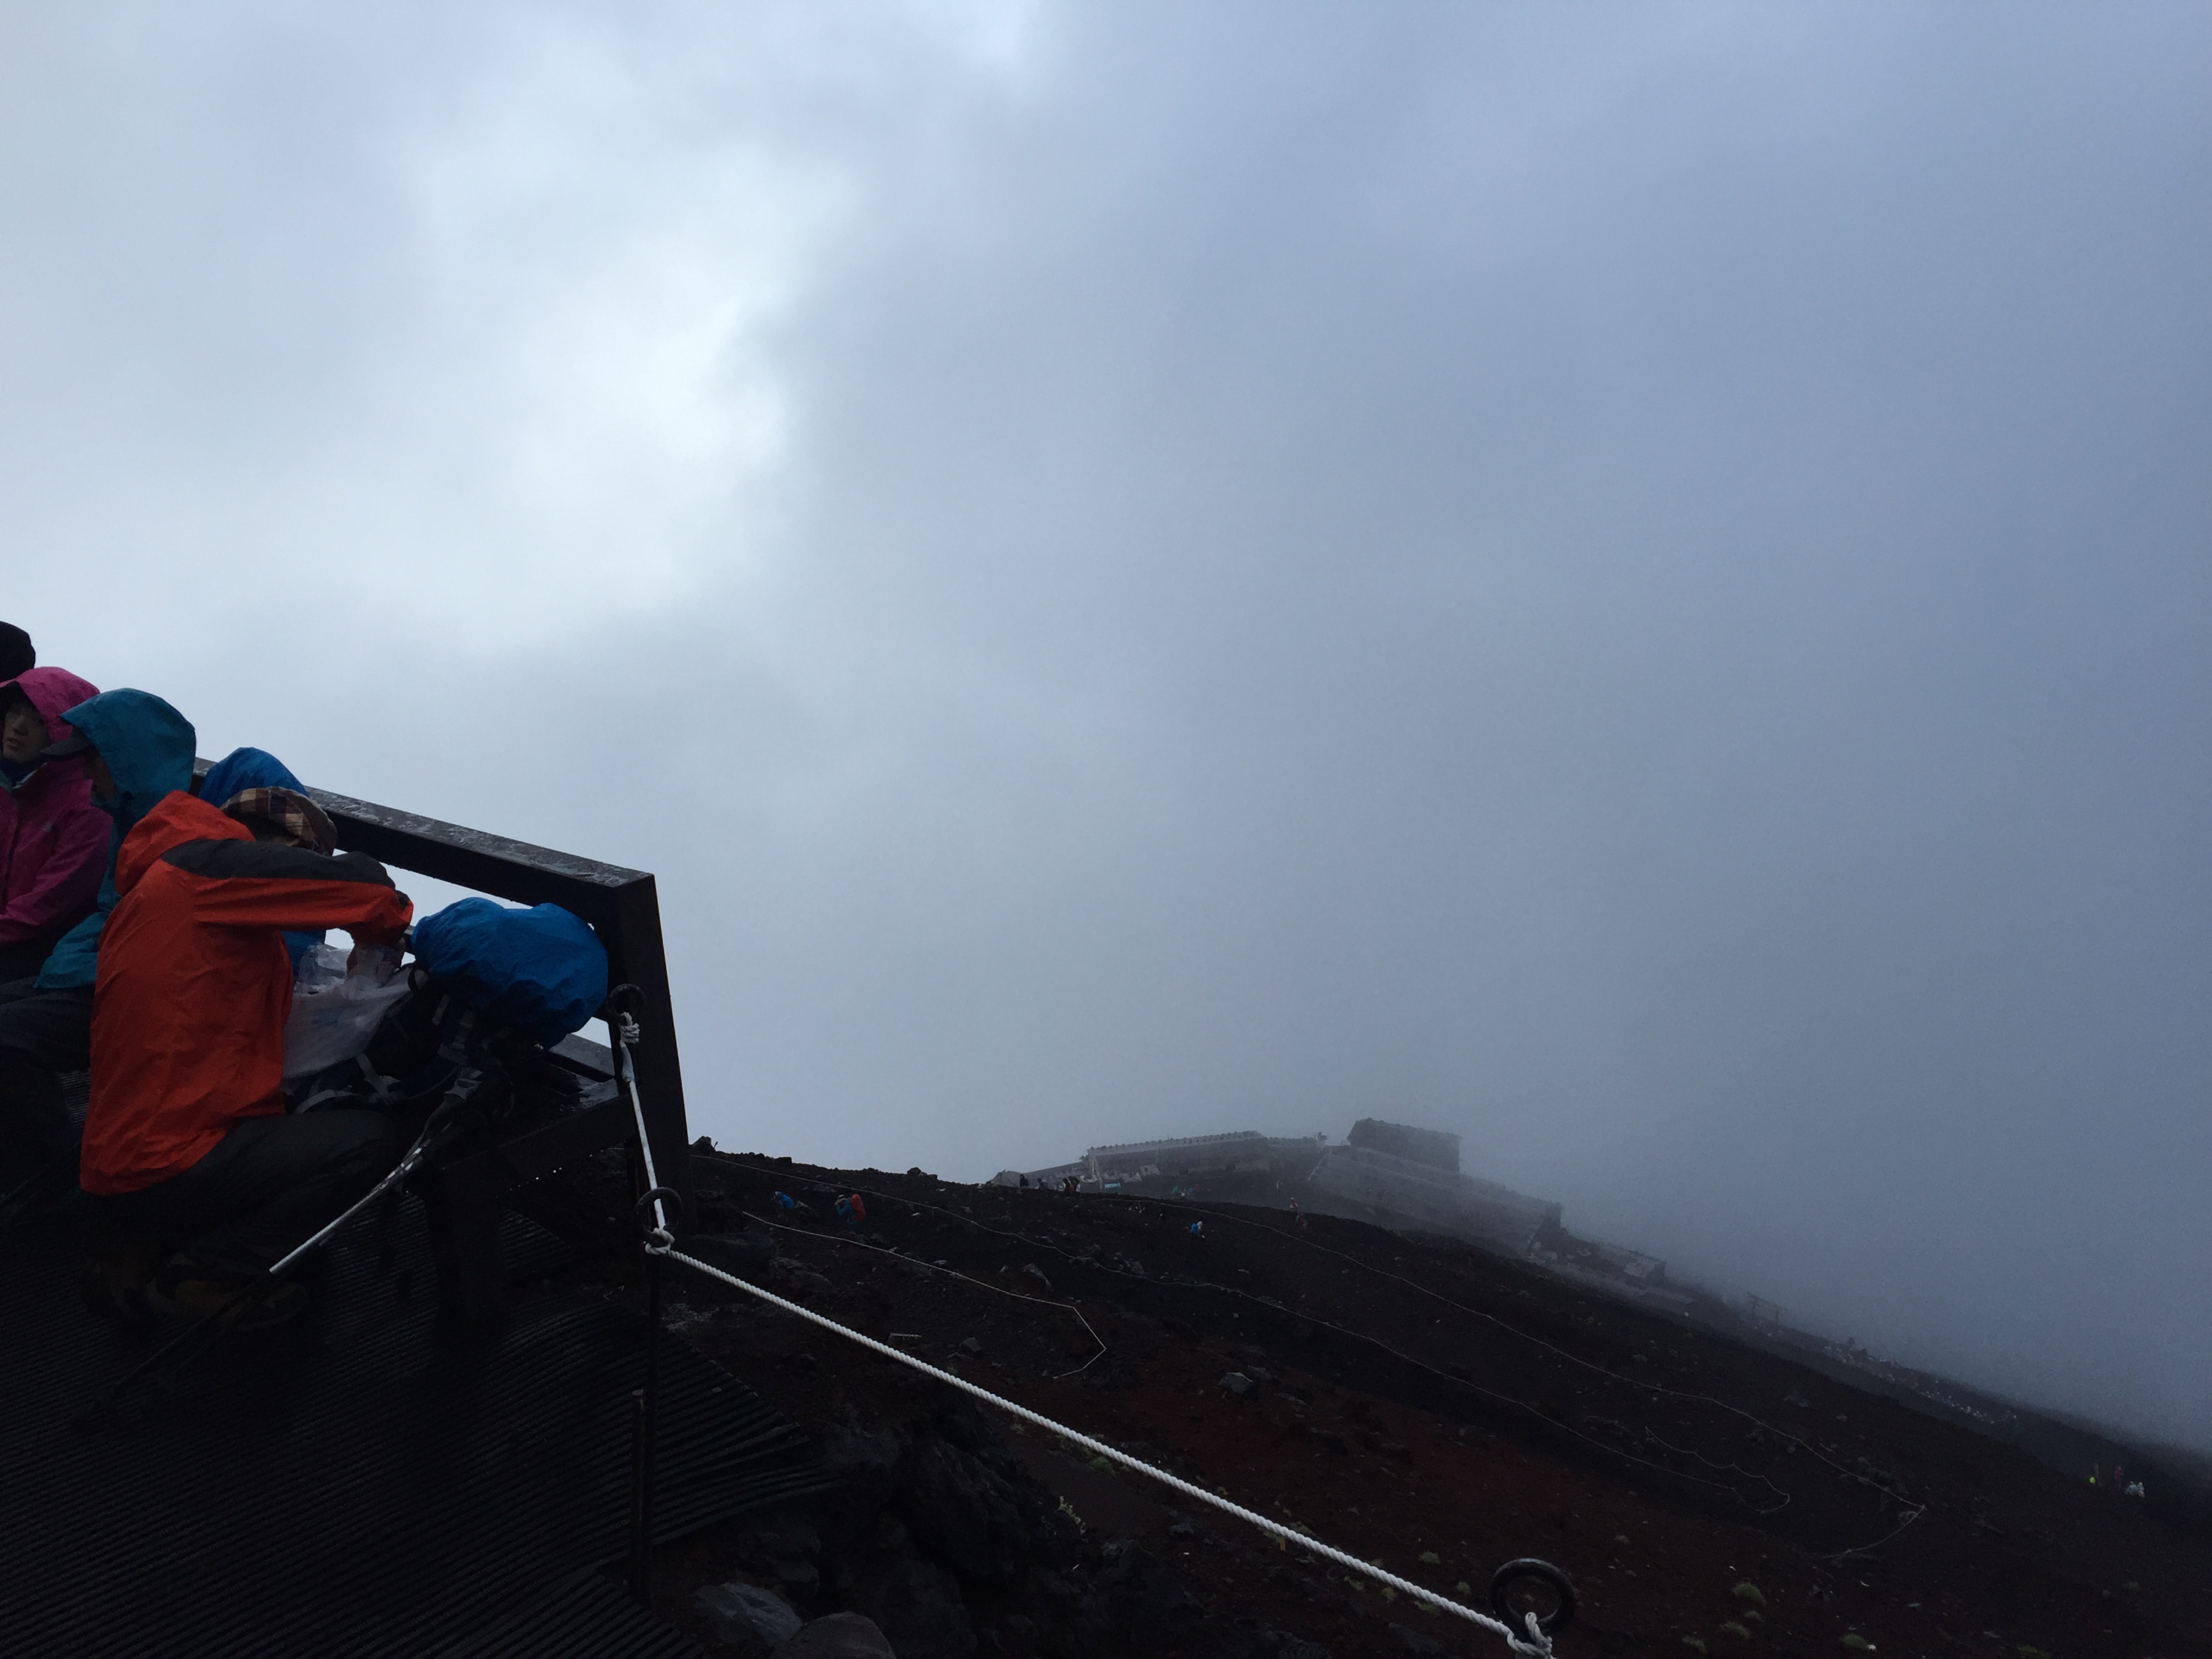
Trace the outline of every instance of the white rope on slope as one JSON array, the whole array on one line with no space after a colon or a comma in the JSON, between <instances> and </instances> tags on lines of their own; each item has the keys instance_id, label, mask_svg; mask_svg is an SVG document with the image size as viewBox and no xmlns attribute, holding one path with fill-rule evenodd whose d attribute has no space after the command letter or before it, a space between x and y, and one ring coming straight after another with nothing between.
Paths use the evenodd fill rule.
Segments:
<instances>
[{"instance_id":1,"label":"white rope on slope","mask_svg":"<svg viewBox=\"0 0 2212 1659\"><path fill-rule=\"evenodd\" d=\"M1517 1654L1552 1659L1553 1647L1533 1612L1526 1614L1526 1639L1504 1623L1329 1546L989 1391L951 1372L939 1368L674 1249L656 1252L942 1382L1290 1543L1294 1543L1343 1568L1367 1577L1428 1605L1501 1635Z\"/></svg>"},{"instance_id":2,"label":"white rope on slope","mask_svg":"<svg viewBox=\"0 0 2212 1659\"><path fill-rule=\"evenodd\" d=\"M812 1239L821 1240L843 1247L859 1249L1002 1296L1062 1310L1074 1315L1093 1341L1097 1349L1084 1364L1068 1371L1054 1375L1051 1380L1059 1381L1079 1375L1108 1352L1107 1346L1076 1304L1030 1296L919 1258L831 1232L819 1232L770 1221L745 1211L739 1212L749 1223Z\"/></svg>"},{"instance_id":3,"label":"white rope on slope","mask_svg":"<svg viewBox=\"0 0 2212 1659\"><path fill-rule=\"evenodd\" d=\"M619 1012L609 1022L613 1042L617 1086L628 1093L632 1107L645 1171L647 1192L658 1194L662 1190L654 1164L652 1146L630 1059L630 1046L639 1040L639 1028L634 1015ZM656 1225L647 1231L646 1249L650 1255L668 1255L674 1242L663 1200L656 1194L652 1200Z\"/></svg>"}]
</instances>

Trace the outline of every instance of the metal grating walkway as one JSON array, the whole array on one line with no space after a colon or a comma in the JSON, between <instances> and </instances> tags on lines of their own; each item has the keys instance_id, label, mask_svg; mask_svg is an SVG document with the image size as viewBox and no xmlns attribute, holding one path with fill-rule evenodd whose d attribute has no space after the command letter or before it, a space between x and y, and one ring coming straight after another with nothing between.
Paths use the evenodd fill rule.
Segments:
<instances>
[{"instance_id":1,"label":"metal grating walkway","mask_svg":"<svg viewBox=\"0 0 2212 1659\"><path fill-rule=\"evenodd\" d=\"M704 1652L690 1638L633 1605L623 1589L602 1573L591 1570L573 1577L523 1610L450 1646L441 1648L427 1659L704 1659Z\"/></svg>"},{"instance_id":2,"label":"metal grating walkway","mask_svg":"<svg viewBox=\"0 0 2212 1659\"><path fill-rule=\"evenodd\" d=\"M141 1357L145 1346L84 1312L75 1291L76 1252L65 1231L32 1230L0 1236L0 1463L7 1502L0 1509L0 1653L93 1659L221 1659L586 1654L593 1659L675 1659L697 1652L686 1638L633 1607L595 1570L626 1548L630 1392L642 1380L641 1327L617 1304L550 1289L491 1331L445 1331L435 1322L419 1213L410 1207L399 1225L398 1268L417 1288L404 1297L357 1237L337 1247L325 1313L295 1328L210 1354L134 1429L86 1432L70 1419ZM663 1337L656 1536L664 1539L830 1484L800 1431L677 1338ZM507 1253L518 1279L550 1266L550 1237L510 1218Z\"/></svg>"}]
</instances>

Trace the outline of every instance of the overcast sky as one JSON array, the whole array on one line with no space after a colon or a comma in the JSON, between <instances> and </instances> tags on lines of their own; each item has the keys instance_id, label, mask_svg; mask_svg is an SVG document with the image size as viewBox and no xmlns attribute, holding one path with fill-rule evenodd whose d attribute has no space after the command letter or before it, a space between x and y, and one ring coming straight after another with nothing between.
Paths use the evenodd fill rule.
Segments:
<instances>
[{"instance_id":1,"label":"overcast sky","mask_svg":"<svg viewBox=\"0 0 2212 1659\"><path fill-rule=\"evenodd\" d=\"M1565 1203L1568 1222L1887 1353L2212 1445L2212 12L2200 6L781 7L9 7L0 18L0 606L52 663L163 693L199 723L203 754L259 743L314 782L659 872L696 1128L732 1146L974 1179L1152 1133L1328 1131L1371 1113L1462 1132L1469 1168Z\"/></svg>"}]
</instances>

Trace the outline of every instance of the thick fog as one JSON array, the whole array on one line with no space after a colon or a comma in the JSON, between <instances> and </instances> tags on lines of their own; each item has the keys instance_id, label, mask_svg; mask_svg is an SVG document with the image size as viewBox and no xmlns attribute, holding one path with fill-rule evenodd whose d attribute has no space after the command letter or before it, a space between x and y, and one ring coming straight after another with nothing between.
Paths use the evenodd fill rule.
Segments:
<instances>
[{"instance_id":1,"label":"thick fog","mask_svg":"<svg viewBox=\"0 0 2212 1659\"><path fill-rule=\"evenodd\" d=\"M2212 15L2201 8L839 6L14 8L0 21L0 607L55 664L164 694L198 723L203 754L260 744L313 782L659 873L695 1130L728 1146L974 1179L1136 1136L1245 1127L1336 1135L1370 1113L1462 1132L1468 1168L1565 1204L1567 1223L1887 1353L2162 1435L2212 1445Z\"/></svg>"}]
</instances>

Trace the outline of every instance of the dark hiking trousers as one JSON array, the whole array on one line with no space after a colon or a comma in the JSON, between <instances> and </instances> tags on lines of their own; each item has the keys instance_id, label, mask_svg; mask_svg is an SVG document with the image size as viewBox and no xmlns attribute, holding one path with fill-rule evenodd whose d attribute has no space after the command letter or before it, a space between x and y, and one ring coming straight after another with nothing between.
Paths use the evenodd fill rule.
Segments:
<instances>
[{"instance_id":1,"label":"dark hiking trousers","mask_svg":"<svg viewBox=\"0 0 2212 1659\"><path fill-rule=\"evenodd\" d=\"M70 1150L76 1133L64 1106L60 1074L88 1069L94 988L89 986L37 992L0 1002L0 1190L9 1187Z\"/></svg>"},{"instance_id":2,"label":"dark hiking trousers","mask_svg":"<svg viewBox=\"0 0 2212 1659\"><path fill-rule=\"evenodd\" d=\"M35 979L61 936L60 933L49 933L0 946L0 983Z\"/></svg>"},{"instance_id":3,"label":"dark hiking trousers","mask_svg":"<svg viewBox=\"0 0 2212 1659\"><path fill-rule=\"evenodd\" d=\"M397 1161L403 1149L396 1129L383 1115L371 1110L333 1109L301 1115L256 1117L240 1121L191 1169L130 1194L87 1197L87 1246L95 1255L125 1241L147 1246L149 1260L179 1252L206 1268L210 1278L234 1283L258 1276L368 1190Z\"/></svg>"}]
</instances>

